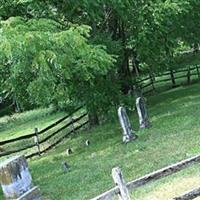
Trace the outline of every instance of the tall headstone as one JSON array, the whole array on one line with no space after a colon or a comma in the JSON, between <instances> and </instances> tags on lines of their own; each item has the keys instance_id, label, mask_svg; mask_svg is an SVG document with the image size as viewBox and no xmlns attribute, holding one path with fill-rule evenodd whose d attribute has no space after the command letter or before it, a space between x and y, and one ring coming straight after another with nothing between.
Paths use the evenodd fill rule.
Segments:
<instances>
[{"instance_id":1,"label":"tall headstone","mask_svg":"<svg viewBox=\"0 0 200 200\"><path fill-rule=\"evenodd\" d=\"M131 125L125 109L124 107L119 107L118 110L118 115L121 126L123 130L123 142L126 143L130 142L131 141L136 139L137 137L135 133L131 127Z\"/></svg>"},{"instance_id":2,"label":"tall headstone","mask_svg":"<svg viewBox=\"0 0 200 200\"><path fill-rule=\"evenodd\" d=\"M39 188L34 186L32 182L32 178L28 168L28 165L26 160L24 156L16 156L5 161L0 164L0 185L1 183L3 193L6 200L25 200L23 199L30 200L41 200L40 195Z\"/></svg>"},{"instance_id":3,"label":"tall headstone","mask_svg":"<svg viewBox=\"0 0 200 200\"><path fill-rule=\"evenodd\" d=\"M142 98L140 97L139 96L136 100L136 106L139 118L140 128L149 128L150 126L150 122L149 122L147 110L144 102Z\"/></svg>"}]
</instances>

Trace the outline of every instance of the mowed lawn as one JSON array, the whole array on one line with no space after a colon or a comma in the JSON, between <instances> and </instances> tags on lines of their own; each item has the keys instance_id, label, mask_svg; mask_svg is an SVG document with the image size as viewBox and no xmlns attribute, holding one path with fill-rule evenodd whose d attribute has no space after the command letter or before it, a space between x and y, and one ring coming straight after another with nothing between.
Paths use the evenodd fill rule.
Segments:
<instances>
[{"instance_id":1,"label":"mowed lawn","mask_svg":"<svg viewBox=\"0 0 200 200\"><path fill-rule=\"evenodd\" d=\"M176 88L172 90L152 96L148 100L149 113L152 125L151 129L145 130L138 130L138 118L135 112L129 114L133 128L137 131L138 139L126 145L122 144L122 132L117 119L115 122L105 124L91 130L85 131L65 142L53 150L47 155L28 161L35 185L39 185L44 200L86 200L96 196L114 186L111 175L111 171L113 167L118 166L122 169L125 179L129 181L151 172L165 166L200 153L200 84L196 84L189 86ZM200 164L180 172L175 175L165 178L154 183L149 184L132 192L132 199L143 200L161 200L170 199L187 191L200 186ZM70 166L70 172L64 173L61 166L61 161L66 161ZM70 147L73 149L73 154L67 157L64 151ZM84 144L88 138L91 142L91 146L87 147ZM0 199L3 198L1 191L0 193ZM7 131L9 138L9 129Z\"/></svg>"}]
</instances>

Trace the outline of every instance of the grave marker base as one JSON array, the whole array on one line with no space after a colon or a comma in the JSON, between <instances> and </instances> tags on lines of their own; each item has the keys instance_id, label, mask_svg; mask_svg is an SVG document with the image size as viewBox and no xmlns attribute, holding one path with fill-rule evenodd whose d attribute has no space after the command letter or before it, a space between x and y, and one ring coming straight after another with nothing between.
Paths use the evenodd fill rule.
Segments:
<instances>
[{"instance_id":1,"label":"grave marker base","mask_svg":"<svg viewBox=\"0 0 200 200\"><path fill-rule=\"evenodd\" d=\"M40 193L40 191L38 187L33 187L32 189L27 192L17 199L15 200L41 200Z\"/></svg>"}]
</instances>

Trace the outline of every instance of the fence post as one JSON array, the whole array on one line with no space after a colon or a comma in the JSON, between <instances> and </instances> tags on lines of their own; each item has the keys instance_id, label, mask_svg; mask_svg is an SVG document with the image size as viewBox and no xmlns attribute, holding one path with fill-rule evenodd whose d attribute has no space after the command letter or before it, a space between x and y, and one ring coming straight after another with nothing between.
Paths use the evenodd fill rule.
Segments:
<instances>
[{"instance_id":1,"label":"fence post","mask_svg":"<svg viewBox=\"0 0 200 200\"><path fill-rule=\"evenodd\" d=\"M197 75L198 75L198 79L200 79L200 76L199 67L200 66L196 65Z\"/></svg>"},{"instance_id":2,"label":"fence post","mask_svg":"<svg viewBox=\"0 0 200 200\"><path fill-rule=\"evenodd\" d=\"M191 76L190 67L189 65L187 76L187 83L190 84L191 82Z\"/></svg>"},{"instance_id":3,"label":"fence post","mask_svg":"<svg viewBox=\"0 0 200 200\"><path fill-rule=\"evenodd\" d=\"M131 200L126 184L121 171L119 167L115 167L117 168L113 168L112 171L112 176L115 183L119 188L120 191L118 195L119 199L120 200Z\"/></svg>"},{"instance_id":4,"label":"fence post","mask_svg":"<svg viewBox=\"0 0 200 200\"><path fill-rule=\"evenodd\" d=\"M171 68L170 73L170 74L172 82L172 87L175 87L176 85L176 83L173 70Z\"/></svg>"},{"instance_id":5,"label":"fence post","mask_svg":"<svg viewBox=\"0 0 200 200\"><path fill-rule=\"evenodd\" d=\"M37 147L39 157L40 156L41 156L40 146L39 142L38 129L39 128L35 128L34 131L35 135L34 138L34 142Z\"/></svg>"},{"instance_id":6,"label":"fence post","mask_svg":"<svg viewBox=\"0 0 200 200\"><path fill-rule=\"evenodd\" d=\"M154 80L155 78L153 74L150 74L149 76L150 78L152 87L155 92Z\"/></svg>"},{"instance_id":7,"label":"fence post","mask_svg":"<svg viewBox=\"0 0 200 200\"><path fill-rule=\"evenodd\" d=\"M72 126L71 125L73 133L75 133L74 120L72 115L71 114L70 118Z\"/></svg>"}]
</instances>

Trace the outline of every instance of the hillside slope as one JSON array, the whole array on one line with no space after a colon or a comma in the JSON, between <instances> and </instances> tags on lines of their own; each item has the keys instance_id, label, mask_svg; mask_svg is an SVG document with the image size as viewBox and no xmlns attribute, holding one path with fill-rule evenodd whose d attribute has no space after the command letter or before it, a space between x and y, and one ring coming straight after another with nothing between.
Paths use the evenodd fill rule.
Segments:
<instances>
[{"instance_id":1,"label":"hillside slope","mask_svg":"<svg viewBox=\"0 0 200 200\"><path fill-rule=\"evenodd\" d=\"M48 153L49 154L33 160L29 160L30 169L33 176L35 184L40 186L43 198L46 200L86 200L96 196L114 186L111 176L112 167L119 166L122 170L127 181L134 179L165 166L186 158L190 157L200 152L200 85L196 84L191 86L178 88L150 97L148 101L149 114L151 119L152 127L147 130L138 130L138 118L135 112L130 114L131 122L139 137L137 140L126 145L122 144L122 134L117 118L115 122L106 124L94 129L86 131L66 141L57 148ZM196 165L173 176L161 180L144 187L133 192L133 199L142 200L148 200L169 199L183 193L200 185L200 166ZM70 172L66 173L62 172L61 162L65 160L71 166ZM67 158L65 150L69 147L73 148L74 153ZM88 138L91 142L91 146L87 147L84 144ZM2 195L0 191L0 200Z\"/></svg>"}]
</instances>

